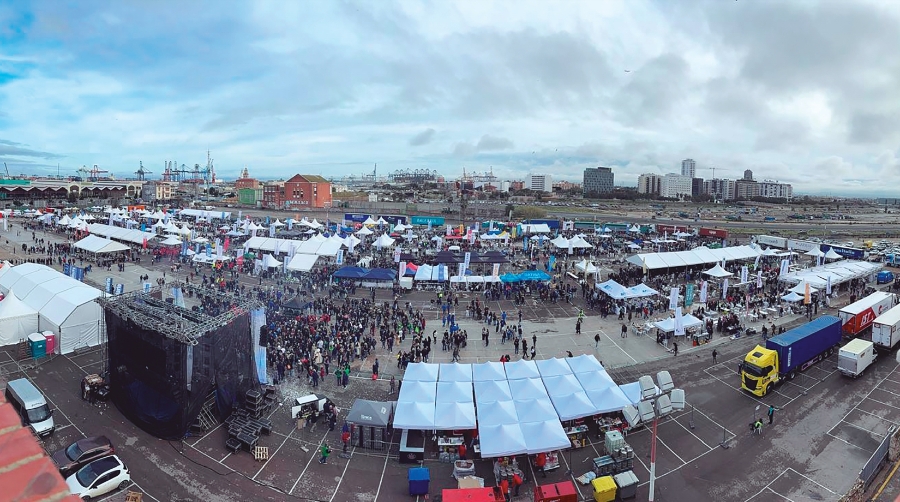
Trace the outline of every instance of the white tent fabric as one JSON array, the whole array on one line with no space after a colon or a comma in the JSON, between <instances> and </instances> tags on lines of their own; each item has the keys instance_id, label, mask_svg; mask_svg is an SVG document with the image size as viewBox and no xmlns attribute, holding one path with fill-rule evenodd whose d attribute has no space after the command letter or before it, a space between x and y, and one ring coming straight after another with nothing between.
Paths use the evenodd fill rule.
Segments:
<instances>
[{"instance_id":1,"label":"white tent fabric","mask_svg":"<svg viewBox=\"0 0 900 502\"><path fill-rule=\"evenodd\" d=\"M665 332L675 332L675 317L669 317L669 318L653 323L657 328ZM703 321L690 314L682 316L683 325L685 329L702 325Z\"/></svg>"},{"instance_id":2,"label":"white tent fabric","mask_svg":"<svg viewBox=\"0 0 900 502\"><path fill-rule=\"evenodd\" d=\"M182 245L182 240L177 237L173 236L168 236L168 237L159 243L162 245L174 246L177 245Z\"/></svg>"},{"instance_id":3,"label":"white tent fabric","mask_svg":"<svg viewBox=\"0 0 900 502\"><path fill-rule=\"evenodd\" d=\"M546 388L540 378L522 378L524 379L509 380L509 384L510 390L515 399L532 399L549 398Z\"/></svg>"},{"instance_id":4,"label":"white tent fabric","mask_svg":"<svg viewBox=\"0 0 900 502\"><path fill-rule=\"evenodd\" d=\"M594 264L585 260L583 260L575 265L575 269L587 275L596 274L599 270Z\"/></svg>"},{"instance_id":5,"label":"white tent fabric","mask_svg":"<svg viewBox=\"0 0 900 502\"><path fill-rule=\"evenodd\" d=\"M628 295L627 289L616 281L611 279L596 285L596 287L612 298L615 299L626 299Z\"/></svg>"},{"instance_id":6,"label":"white tent fabric","mask_svg":"<svg viewBox=\"0 0 900 502\"><path fill-rule=\"evenodd\" d=\"M781 297L782 300L789 302L796 302L804 299L804 296L792 291L791 292Z\"/></svg>"},{"instance_id":7,"label":"white tent fabric","mask_svg":"<svg viewBox=\"0 0 900 502\"><path fill-rule=\"evenodd\" d=\"M364 226L360 229L360 230L356 232L356 235L361 236L365 236L372 235L374 232L368 228Z\"/></svg>"},{"instance_id":8,"label":"white tent fabric","mask_svg":"<svg viewBox=\"0 0 900 502\"><path fill-rule=\"evenodd\" d=\"M606 370L593 370L595 371L581 372L574 374L585 391L597 390L601 390L608 387L612 387L616 386L613 380Z\"/></svg>"},{"instance_id":9,"label":"white tent fabric","mask_svg":"<svg viewBox=\"0 0 900 502\"><path fill-rule=\"evenodd\" d=\"M807 256L818 257L824 257L825 253L820 250L819 246L815 246L804 254Z\"/></svg>"},{"instance_id":10,"label":"white tent fabric","mask_svg":"<svg viewBox=\"0 0 900 502\"><path fill-rule=\"evenodd\" d=\"M13 287L16 296L26 304L39 312L39 331L51 331L57 334L61 354L70 353L79 348L98 345L100 341L100 318L102 312L99 304L93 301L102 294L98 289L87 285L43 265L27 263L12 268L0 278L0 291L7 295Z\"/></svg>"},{"instance_id":11,"label":"white tent fabric","mask_svg":"<svg viewBox=\"0 0 900 502\"><path fill-rule=\"evenodd\" d=\"M541 377L545 379L549 377L561 375L570 375L574 372L572 370L563 358L549 358L551 359L538 360L536 363L541 376Z\"/></svg>"},{"instance_id":12,"label":"white tent fabric","mask_svg":"<svg viewBox=\"0 0 900 502\"><path fill-rule=\"evenodd\" d=\"M547 417L552 417L556 416L556 411L549 397L531 398L524 399L516 398L514 401L518 417L520 423L539 422L547 420Z\"/></svg>"},{"instance_id":13,"label":"white tent fabric","mask_svg":"<svg viewBox=\"0 0 900 502\"><path fill-rule=\"evenodd\" d=\"M435 403L474 403L473 392L473 388L471 382L455 381L438 381Z\"/></svg>"},{"instance_id":14,"label":"white tent fabric","mask_svg":"<svg viewBox=\"0 0 900 502\"><path fill-rule=\"evenodd\" d=\"M435 406L433 402L416 402L398 401L396 409L393 424L394 428L401 429L410 429L433 430L435 427Z\"/></svg>"},{"instance_id":15,"label":"white tent fabric","mask_svg":"<svg viewBox=\"0 0 900 502\"><path fill-rule=\"evenodd\" d=\"M383 234L376 239L373 245L377 247L383 247L381 248L389 247L393 246L396 240L392 238L385 234Z\"/></svg>"},{"instance_id":16,"label":"white tent fabric","mask_svg":"<svg viewBox=\"0 0 900 502\"><path fill-rule=\"evenodd\" d=\"M230 219L232 212L224 211L192 209L184 209L180 211L179 215L183 216L200 217L208 219Z\"/></svg>"},{"instance_id":17,"label":"white tent fabric","mask_svg":"<svg viewBox=\"0 0 900 502\"><path fill-rule=\"evenodd\" d=\"M282 262L278 260L270 254L266 254L263 259L263 266L266 268L272 268L277 267L282 265Z\"/></svg>"},{"instance_id":18,"label":"white tent fabric","mask_svg":"<svg viewBox=\"0 0 900 502\"><path fill-rule=\"evenodd\" d=\"M571 369L572 373L583 373L588 372L601 371L604 369L601 363L594 356L590 356L586 354L581 355L569 358L565 358L565 361Z\"/></svg>"},{"instance_id":19,"label":"white tent fabric","mask_svg":"<svg viewBox=\"0 0 900 502\"><path fill-rule=\"evenodd\" d=\"M528 422L520 424L520 428L526 443L527 454L536 454L570 447L571 443L562 426L558 420L546 420L537 422Z\"/></svg>"},{"instance_id":20,"label":"white tent fabric","mask_svg":"<svg viewBox=\"0 0 900 502\"><path fill-rule=\"evenodd\" d=\"M505 369L507 377L510 381L520 379L540 378L540 374L534 360L527 360L521 359L517 361L512 361L505 364Z\"/></svg>"},{"instance_id":21,"label":"white tent fabric","mask_svg":"<svg viewBox=\"0 0 900 502\"><path fill-rule=\"evenodd\" d=\"M319 257L318 255L296 254L289 262L286 269L293 271L307 272L311 271Z\"/></svg>"},{"instance_id":22,"label":"white tent fabric","mask_svg":"<svg viewBox=\"0 0 900 502\"><path fill-rule=\"evenodd\" d=\"M478 401L478 418L479 424L486 426L504 424L518 424L519 420L513 399L504 401L484 402Z\"/></svg>"},{"instance_id":23,"label":"white tent fabric","mask_svg":"<svg viewBox=\"0 0 900 502\"><path fill-rule=\"evenodd\" d=\"M435 407L434 412L435 424L434 429L439 430L468 430L476 428L476 412L474 403L470 402L466 403L456 402L438 402ZM397 427L395 418L394 427Z\"/></svg>"},{"instance_id":24,"label":"white tent fabric","mask_svg":"<svg viewBox=\"0 0 900 502\"><path fill-rule=\"evenodd\" d=\"M339 240L338 241L332 240L327 240L320 245L315 254L320 255L318 256L336 257L338 253L343 245L343 242Z\"/></svg>"},{"instance_id":25,"label":"white tent fabric","mask_svg":"<svg viewBox=\"0 0 900 502\"><path fill-rule=\"evenodd\" d=\"M97 254L104 253L121 252L129 250L129 247L123 244L106 239L104 239L94 235L89 235L74 244L75 247L82 250Z\"/></svg>"},{"instance_id":26,"label":"white tent fabric","mask_svg":"<svg viewBox=\"0 0 900 502\"><path fill-rule=\"evenodd\" d=\"M620 411L626 406L632 403L618 386L613 385L604 389L591 390L587 390L586 393L591 402L597 409L599 413L608 413L616 411Z\"/></svg>"},{"instance_id":27,"label":"white tent fabric","mask_svg":"<svg viewBox=\"0 0 900 502\"><path fill-rule=\"evenodd\" d=\"M703 274L708 275L712 277L720 278L729 277L733 275L733 273L729 272L722 268L720 264L717 264L712 268L703 272Z\"/></svg>"},{"instance_id":28,"label":"white tent fabric","mask_svg":"<svg viewBox=\"0 0 900 502\"><path fill-rule=\"evenodd\" d=\"M551 395L550 398L557 412L559 419L565 421L590 416L598 413L597 409L588 397L584 390L565 395Z\"/></svg>"},{"instance_id":29,"label":"white tent fabric","mask_svg":"<svg viewBox=\"0 0 900 502\"><path fill-rule=\"evenodd\" d=\"M507 424L486 426L479 423L479 435L481 447L481 454L482 458L493 458L517 454L521 454L527 452L527 445L523 433L519 424Z\"/></svg>"},{"instance_id":30,"label":"white tent fabric","mask_svg":"<svg viewBox=\"0 0 900 502\"><path fill-rule=\"evenodd\" d=\"M593 248L594 246L586 241L583 237L577 236L570 240L572 247L576 249L584 249Z\"/></svg>"},{"instance_id":31,"label":"white tent fabric","mask_svg":"<svg viewBox=\"0 0 900 502\"><path fill-rule=\"evenodd\" d=\"M475 397L477 402L486 402L512 400L512 396L508 382L504 379L500 380L474 381L474 385Z\"/></svg>"},{"instance_id":32,"label":"white tent fabric","mask_svg":"<svg viewBox=\"0 0 900 502\"><path fill-rule=\"evenodd\" d=\"M790 292L794 292L800 295L805 295L806 284L808 284L806 281L802 281L796 285L788 290ZM816 293L818 290L810 284L810 293Z\"/></svg>"},{"instance_id":33,"label":"white tent fabric","mask_svg":"<svg viewBox=\"0 0 900 502\"><path fill-rule=\"evenodd\" d=\"M410 363L405 372L403 378L404 382L412 382L416 381L429 382L437 382L438 379L440 364L422 363ZM404 383L404 389L406 386Z\"/></svg>"},{"instance_id":34,"label":"white tent fabric","mask_svg":"<svg viewBox=\"0 0 900 502\"><path fill-rule=\"evenodd\" d=\"M566 395L577 392L583 391L582 385L573 373L552 376L546 376L542 375L542 379L550 397Z\"/></svg>"},{"instance_id":35,"label":"white tent fabric","mask_svg":"<svg viewBox=\"0 0 900 502\"><path fill-rule=\"evenodd\" d=\"M20 340L25 338L30 334L39 331L39 315L37 310L29 306L23 302L11 291L0 303L0 346L9 345L16 343Z\"/></svg>"},{"instance_id":36,"label":"white tent fabric","mask_svg":"<svg viewBox=\"0 0 900 502\"><path fill-rule=\"evenodd\" d=\"M835 252L833 248L829 248L828 252L825 254L824 258L830 260L839 260L843 258L843 257Z\"/></svg>"},{"instance_id":37,"label":"white tent fabric","mask_svg":"<svg viewBox=\"0 0 900 502\"><path fill-rule=\"evenodd\" d=\"M521 225L523 233L527 234L530 233L550 233L551 231L550 227L546 224L523 224Z\"/></svg>"},{"instance_id":38,"label":"white tent fabric","mask_svg":"<svg viewBox=\"0 0 900 502\"><path fill-rule=\"evenodd\" d=\"M828 274L832 274L832 286L847 282L855 278L864 278L876 273L884 267L884 263L878 263L859 261L842 260L837 262L828 263L823 265L795 271L782 276L779 280L791 283L797 283L803 281L809 282L814 287L820 290L826 288Z\"/></svg>"},{"instance_id":39,"label":"white tent fabric","mask_svg":"<svg viewBox=\"0 0 900 502\"><path fill-rule=\"evenodd\" d=\"M143 232L138 229L130 229L102 224L96 223L88 226L88 231L92 234L98 235L112 239L138 244L142 244L145 239L149 241L157 237L156 233L150 232Z\"/></svg>"},{"instance_id":40,"label":"white tent fabric","mask_svg":"<svg viewBox=\"0 0 900 502\"><path fill-rule=\"evenodd\" d=\"M398 397L398 402L422 402L431 403L433 409L433 405L436 400L436 382L424 382L420 381L410 382L405 381Z\"/></svg>"},{"instance_id":41,"label":"white tent fabric","mask_svg":"<svg viewBox=\"0 0 900 502\"><path fill-rule=\"evenodd\" d=\"M497 380L506 380L506 374L503 363L493 361L472 365L473 373L473 381L477 382Z\"/></svg>"},{"instance_id":42,"label":"white tent fabric","mask_svg":"<svg viewBox=\"0 0 900 502\"><path fill-rule=\"evenodd\" d=\"M633 405L637 405L637 404L641 399L641 389L640 382L635 381L630 383L619 385L619 388L626 397ZM656 387L656 393L657 395L661 392L658 387Z\"/></svg>"},{"instance_id":43,"label":"white tent fabric","mask_svg":"<svg viewBox=\"0 0 900 502\"><path fill-rule=\"evenodd\" d=\"M569 239L566 238L560 235L550 241L555 247L562 249L567 249L569 246Z\"/></svg>"},{"instance_id":44,"label":"white tent fabric","mask_svg":"<svg viewBox=\"0 0 900 502\"><path fill-rule=\"evenodd\" d=\"M450 363L440 364L438 382L472 382L472 364Z\"/></svg>"},{"instance_id":45,"label":"white tent fabric","mask_svg":"<svg viewBox=\"0 0 900 502\"><path fill-rule=\"evenodd\" d=\"M643 253L634 255L625 259L630 263L653 270L657 269L719 263L723 260L732 261L754 259L762 253L759 249L749 245L712 249L702 246L687 251L656 253Z\"/></svg>"},{"instance_id":46,"label":"white tent fabric","mask_svg":"<svg viewBox=\"0 0 900 502\"><path fill-rule=\"evenodd\" d=\"M627 288L627 298L637 298L657 295L661 293L643 283L629 288Z\"/></svg>"}]
</instances>

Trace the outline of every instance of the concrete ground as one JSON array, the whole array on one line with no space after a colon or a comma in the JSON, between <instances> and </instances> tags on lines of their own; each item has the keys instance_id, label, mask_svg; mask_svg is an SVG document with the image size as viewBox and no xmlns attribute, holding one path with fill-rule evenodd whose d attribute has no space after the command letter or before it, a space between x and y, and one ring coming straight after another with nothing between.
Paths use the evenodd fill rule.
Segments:
<instances>
[{"instance_id":1,"label":"concrete ground","mask_svg":"<svg viewBox=\"0 0 900 502\"><path fill-rule=\"evenodd\" d=\"M523 310L525 335L537 335L538 358L565 356L565 351L597 354L618 383L633 382L641 375L669 369L677 386L686 389L688 408L659 423L656 500L691 501L835 500L848 489L890 426L900 422L900 375L893 354L883 356L860 379L848 379L837 373L835 357L820 363L762 400L738 390L737 364L760 339L756 337L733 340L717 335L711 345L681 348L676 358L648 337L619 337L621 323L611 317L604 321L589 311L580 336L573 333L579 300L576 304L529 304ZM98 371L102 365L100 348L53 358L47 361L16 360L13 348L0 348L0 386L10 379L28 377L47 394L60 429L44 443L50 452L84 436L107 434L132 472L136 489L146 493L145 500L242 500L250 496L265 500L369 501L406 499L406 466L397 463L398 435L394 434L389 453L354 449L347 459L339 457L339 431L330 432L321 427L296 431L289 415L289 401L312 390L295 378L279 389L282 405L272 410L273 434L261 438L260 445L269 447L270 460L257 463L245 450L231 455L224 447L225 431L220 427L182 442L161 441L136 428L110 404L90 405L80 399L79 386L82 375ZM398 371L391 355L379 349L376 356L382 359L382 381L372 382L369 378L373 357L357 366L350 387L342 390L328 378L316 391L330 396L345 413L355 398L389 400L387 380ZM602 452L602 440L594 435L587 447L563 454L563 467L548 474L547 483L569 479L589 471L590 460ZM501 345L495 334L488 348L480 346L480 324L463 318L460 325L470 333L470 344L462 353L464 363L494 360L513 351L511 345ZM640 480L638 500L648 498L651 436L647 429L638 429L625 438L636 451L635 472ZM431 468L431 495L436 498L442 488L454 487L450 465L438 462L430 451L425 464ZM160 275L162 266L142 267L129 265L124 274L97 272L90 278L100 284L108 274L137 285L137 275L150 272L151 281ZM749 423L771 403L778 407L773 426L764 426L762 436L749 435ZM431 311L428 329L440 329L439 311L431 308L428 293L412 293L406 299ZM315 463L315 450L326 439L336 451L325 466ZM490 462L478 461L475 470L491 484ZM526 471L529 478L518 500L531 498L533 473ZM898 492L898 482L891 480L879 501ZM432 362L448 362L451 353L436 351ZM589 487L577 485L583 500L592 498ZM124 493L115 493L100 500L124 500ZM710 354L713 346L720 352L715 365ZM787 318L776 323L799 324L799 319ZM602 335L599 347L594 348L594 333ZM506 301L498 306L517 313Z\"/></svg>"}]
</instances>

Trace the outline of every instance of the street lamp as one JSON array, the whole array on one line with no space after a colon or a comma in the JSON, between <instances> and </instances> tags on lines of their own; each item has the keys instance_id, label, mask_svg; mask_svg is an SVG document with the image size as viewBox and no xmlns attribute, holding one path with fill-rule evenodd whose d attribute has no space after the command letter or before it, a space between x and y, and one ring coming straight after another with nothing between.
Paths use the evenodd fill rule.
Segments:
<instances>
[{"instance_id":1,"label":"street lamp","mask_svg":"<svg viewBox=\"0 0 900 502\"><path fill-rule=\"evenodd\" d=\"M657 386L651 377L644 375L639 378L639 383L641 390L641 400L638 404L638 412L642 421L645 422L652 419L652 432L650 478L648 502L653 502L655 493L657 428L659 418L667 416L674 410L683 410L685 405L683 389L675 389L670 373L664 370L657 373Z\"/></svg>"}]
</instances>

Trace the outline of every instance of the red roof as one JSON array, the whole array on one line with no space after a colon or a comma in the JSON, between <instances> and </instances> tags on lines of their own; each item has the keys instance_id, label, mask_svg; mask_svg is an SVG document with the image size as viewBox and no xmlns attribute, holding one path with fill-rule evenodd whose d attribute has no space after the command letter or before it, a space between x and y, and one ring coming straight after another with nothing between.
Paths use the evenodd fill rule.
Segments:
<instances>
[{"instance_id":1,"label":"red roof","mask_svg":"<svg viewBox=\"0 0 900 502\"><path fill-rule=\"evenodd\" d=\"M69 494L68 487L54 464L47 455L29 429L23 428L20 420L12 406L5 402L4 396L0 395L0 484L3 488L3 497L22 502L55 501L79 501L79 498Z\"/></svg>"}]
</instances>

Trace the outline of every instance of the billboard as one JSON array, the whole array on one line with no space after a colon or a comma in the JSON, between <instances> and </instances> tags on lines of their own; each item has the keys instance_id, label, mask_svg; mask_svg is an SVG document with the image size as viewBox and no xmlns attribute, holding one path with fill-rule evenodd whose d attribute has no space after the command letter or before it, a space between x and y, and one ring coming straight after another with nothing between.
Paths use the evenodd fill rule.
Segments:
<instances>
[{"instance_id":1,"label":"billboard","mask_svg":"<svg viewBox=\"0 0 900 502\"><path fill-rule=\"evenodd\" d=\"M406 224L407 220L406 216L394 215L381 215L381 217L391 225L396 225L400 223Z\"/></svg>"},{"instance_id":2,"label":"billboard","mask_svg":"<svg viewBox=\"0 0 900 502\"><path fill-rule=\"evenodd\" d=\"M430 224L433 226L441 226L445 225L445 217L428 216L411 216L411 224L415 225L419 225L426 226Z\"/></svg>"},{"instance_id":3,"label":"billboard","mask_svg":"<svg viewBox=\"0 0 900 502\"><path fill-rule=\"evenodd\" d=\"M366 222L365 221L372 216L368 214L352 213L344 213L344 219L349 222L360 223Z\"/></svg>"},{"instance_id":4,"label":"billboard","mask_svg":"<svg viewBox=\"0 0 900 502\"><path fill-rule=\"evenodd\" d=\"M770 236L766 235L756 235L756 243L758 244L776 247L783 249L787 249L787 240L786 238Z\"/></svg>"},{"instance_id":5,"label":"billboard","mask_svg":"<svg viewBox=\"0 0 900 502\"><path fill-rule=\"evenodd\" d=\"M827 252L829 249L833 249L835 253L840 255L845 258L851 259L862 260L865 258L865 251L862 249L853 248L842 246L838 246L827 244L821 244L820 248L823 252Z\"/></svg>"}]
</instances>

